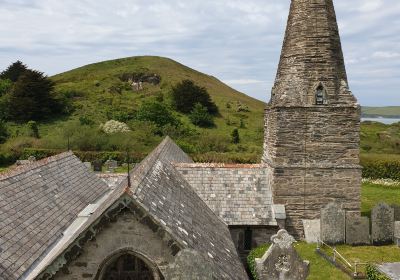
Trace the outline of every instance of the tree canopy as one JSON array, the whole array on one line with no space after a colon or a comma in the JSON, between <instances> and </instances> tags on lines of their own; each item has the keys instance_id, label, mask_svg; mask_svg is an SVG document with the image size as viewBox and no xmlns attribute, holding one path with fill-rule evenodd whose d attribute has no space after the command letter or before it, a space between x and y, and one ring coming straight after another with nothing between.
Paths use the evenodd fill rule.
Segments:
<instances>
[{"instance_id":1,"label":"tree canopy","mask_svg":"<svg viewBox=\"0 0 400 280\"><path fill-rule=\"evenodd\" d=\"M206 88L196 85L193 81L189 80L184 80L177 84L172 90L172 99L173 105L177 111L181 112L185 114L189 114L193 109L197 103L199 103L206 108L210 114L218 114L218 108L211 98Z\"/></svg>"}]
</instances>

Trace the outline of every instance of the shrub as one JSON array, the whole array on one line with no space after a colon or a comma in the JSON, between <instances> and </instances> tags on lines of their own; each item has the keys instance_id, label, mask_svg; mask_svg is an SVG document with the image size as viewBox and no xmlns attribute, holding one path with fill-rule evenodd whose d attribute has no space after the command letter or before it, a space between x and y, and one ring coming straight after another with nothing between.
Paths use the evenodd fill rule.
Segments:
<instances>
[{"instance_id":1,"label":"shrub","mask_svg":"<svg viewBox=\"0 0 400 280\"><path fill-rule=\"evenodd\" d=\"M129 132L130 130L128 126L124 123L113 120L111 120L102 125L101 127L102 131L103 131L107 134L112 134L122 132Z\"/></svg>"},{"instance_id":2,"label":"shrub","mask_svg":"<svg viewBox=\"0 0 400 280\"><path fill-rule=\"evenodd\" d=\"M27 123L28 135L30 137L39 138L39 131L37 123L34 121L30 121Z\"/></svg>"},{"instance_id":3,"label":"shrub","mask_svg":"<svg viewBox=\"0 0 400 280\"><path fill-rule=\"evenodd\" d=\"M9 136L9 134L6 124L2 121L0 119L0 144L5 142Z\"/></svg>"},{"instance_id":4,"label":"shrub","mask_svg":"<svg viewBox=\"0 0 400 280\"><path fill-rule=\"evenodd\" d=\"M240 141L239 131L237 128L233 130L231 134L231 142L235 144L238 144Z\"/></svg>"},{"instance_id":5,"label":"shrub","mask_svg":"<svg viewBox=\"0 0 400 280\"><path fill-rule=\"evenodd\" d=\"M172 88L172 102L176 110L183 113L187 114L191 112L197 103L199 103L207 109L210 114L218 114L218 108L214 102L212 101L210 96L206 89L197 85L191 80L184 80Z\"/></svg>"},{"instance_id":6,"label":"shrub","mask_svg":"<svg viewBox=\"0 0 400 280\"><path fill-rule=\"evenodd\" d=\"M256 264L255 260L256 258L260 258L263 256L270 246L270 244L266 244L252 250L247 257L247 262L250 272L252 276L253 280L258 280L258 278L256 268Z\"/></svg>"},{"instance_id":7,"label":"shrub","mask_svg":"<svg viewBox=\"0 0 400 280\"><path fill-rule=\"evenodd\" d=\"M387 277L378 271L373 265L369 264L366 268L366 272L367 274L368 280L389 280L391 279Z\"/></svg>"},{"instance_id":8,"label":"shrub","mask_svg":"<svg viewBox=\"0 0 400 280\"><path fill-rule=\"evenodd\" d=\"M94 125L95 122L89 117L87 116L80 116L79 119L80 124L82 125L86 125L90 126Z\"/></svg>"},{"instance_id":9,"label":"shrub","mask_svg":"<svg viewBox=\"0 0 400 280\"><path fill-rule=\"evenodd\" d=\"M213 117L209 113L206 107L202 106L199 102L194 107L189 117L192 123L197 126L202 127L213 127L214 125Z\"/></svg>"},{"instance_id":10,"label":"shrub","mask_svg":"<svg viewBox=\"0 0 400 280\"><path fill-rule=\"evenodd\" d=\"M379 179L391 179L399 181L400 179L400 158L393 157L393 158L388 157L372 156L361 156L361 162L363 169L362 173L364 178Z\"/></svg>"},{"instance_id":11,"label":"shrub","mask_svg":"<svg viewBox=\"0 0 400 280\"><path fill-rule=\"evenodd\" d=\"M179 121L167 107L162 103L155 101L153 102L144 102L137 112L137 119L141 121L147 121L152 122L158 126L158 127L162 127L168 124L175 126L181 125Z\"/></svg>"}]
</instances>

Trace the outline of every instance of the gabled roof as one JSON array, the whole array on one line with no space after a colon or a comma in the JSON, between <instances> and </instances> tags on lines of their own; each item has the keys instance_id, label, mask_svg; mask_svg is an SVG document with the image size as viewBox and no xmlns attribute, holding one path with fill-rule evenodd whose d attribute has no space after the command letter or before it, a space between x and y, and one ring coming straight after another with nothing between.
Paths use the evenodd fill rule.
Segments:
<instances>
[{"instance_id":1,"label":"gabled roof","mask_svg":"<svg viewBox=\"0 0 400 280\"><path fill-rule=\"evenodd\" d=\"M267 166L262 164L229 164L207 163L174 163L175 168L180 171L196 192L214 212L218 215L230 226L251 225L267 225L276 226L277 224L272 207L273 206L272 193Z\"/></svg>"},{"instance_id":2,"label":"gabled roof","mask_svg":"<svg viewBox=\"0 0 400 280\"><path fill-rule=\"evenodd\" d=\"M46 260L39 264L31 275L40 275L64 251L95 222L100 220L106 211L118 205L128 205L127 196L132 199L132 204L140 207L139 212L145 210L146 216L142 219L149 218L172 237L180 249L192 249L198 252L204 258L212 262L216 268L217 279L247 279L246 273L240 261L230 235L227 225L206 205L180 173L174 168L171 162L193 162L171 139L166 138L154 151L131 171L131 188L127 188L129 183L125 180L102 200L100 204L93 207L94 212L86 217L80 217L76 223L78 226L69 230L67 235L55 245L53 251L49 252Z\"/></svg>"},{"instance_id":3,"label":"gabled roof","mask_svg":"<svg viewBox=\"0 0 400 280\"><path fill-rule=\"evenodd\" d=\"M105 183L86 168L84 164L69 151L16 169L0 175L0 278L9 280L18 279L36 262L41 260L47 253L49 249L61 236L63 231L76 219L77 214L89 204L95 201L109 190Z\"/></svg>"}]
</instances>

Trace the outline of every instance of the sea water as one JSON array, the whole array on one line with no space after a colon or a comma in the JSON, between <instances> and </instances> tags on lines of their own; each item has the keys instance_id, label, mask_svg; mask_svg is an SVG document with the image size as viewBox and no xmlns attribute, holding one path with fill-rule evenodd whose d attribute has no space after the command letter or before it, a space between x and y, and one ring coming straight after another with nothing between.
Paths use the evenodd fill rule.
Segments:
<instances>
[{"instance_id":1,"label":"sea water","mask_svg":"<svg viewBox=\"0 0 400 280\"><path fill-rule=\"evenodd\" d=\"M380 122L386 124L391 124L395 123L400 122L400 118L362 118L361 121L369 121Z\"/></svg>"}]
</instances>

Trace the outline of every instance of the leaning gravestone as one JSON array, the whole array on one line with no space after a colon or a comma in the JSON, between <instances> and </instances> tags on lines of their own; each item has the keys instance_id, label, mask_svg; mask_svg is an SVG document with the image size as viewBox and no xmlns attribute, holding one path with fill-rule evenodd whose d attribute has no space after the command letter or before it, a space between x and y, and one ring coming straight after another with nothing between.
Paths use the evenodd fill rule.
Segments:
<instances>
[{"instance_id":1,"label":"leaning gravestone","mask_svg":"<svg viewBox=\"0 0 400 280\"><path fill-rule=\"evenodd\" d=\"M309 273L309 261L302 261L295 249L293 244L296 240L283 229L278 231L278 233L271 238L272 244L271 246L261 259L256 259L256 267L258 278L260 280L305 280Z\"/></svg>"},{"instance_id":2,"label":"leaning gravestone","mask_svg":"<svg viewBox=\"0 0 400 280\"><path fill-rule=\"evenodd\" d=\"M93 162L93 168L95 172L102 172L102 165L103 165L101 160L97 160Z\"/></svg>"},{"instance_id":3,"label":"leaning gravestone","mask_svg":"<svg viewBox=\"0 0 400 280\"><path fill-rule=\"evenodd\" d=\"M384 203L381 203L373 208L371 216L372 226L372 241L374 245L385 245L393 243L394 233L394 211L391 207Z\"/></svg>"},{"instance_id":4,"label":"leaning gravestone","mask_svg":"<svg viewBox=\"0 0 400 280\"><path fill-rule=\"evenodd\" d=\"M307 243L317 243L319 242L320 234L320 220L318 219L314 220L303 220L303 226L304 230L305 240Z\"/></svg>"},{"instance_id":5,"label":"leaning gravestone","mask_svg":"<svg viewBox=\"0 0 400 280\"><path fill-rule=\"evenodd\" d=\"M395 224L394 236L395 240L395 244L400 247L400 221L396 221Z\"/></svg>"},{"instance_id":6,"label":"leaning gravestone","mask_svg":"<svg viewBox=\"0 0 400 280\"><path fill-rule=\"evenodd\" d=\"M351 212L346 212L346 244L353 245L366 245L370 244L370 232L369 217L361 217L359 213Z\"/></svg>"},{"instance_id":7,"label":"leaning gravestone","mask_svg":"<svg viewBox=\"0 0 400 280\"><path fill-rule=\"evenodd\" d=\"M341 244L345 243L345 212L339 204L335 202L330 202L326 207L321 210L321 235L320 239L324 242L328 244Z\"/></svg>"}]
</instances>

